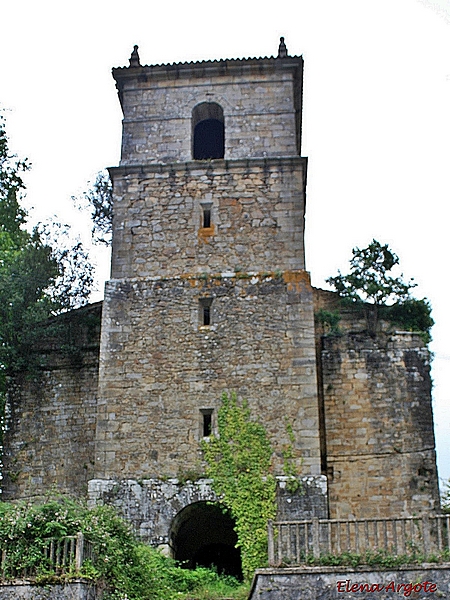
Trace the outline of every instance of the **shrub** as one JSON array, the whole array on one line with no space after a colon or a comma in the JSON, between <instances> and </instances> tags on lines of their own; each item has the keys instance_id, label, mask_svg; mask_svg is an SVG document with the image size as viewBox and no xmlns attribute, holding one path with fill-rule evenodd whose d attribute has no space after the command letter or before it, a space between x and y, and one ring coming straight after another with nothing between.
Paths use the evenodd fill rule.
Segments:
<instances>
[{"instance_id":1,"label":"shrub","mask_svg":"<svg viewBox=\"0 0 450 600\"><path fill-rule=\"evenodd\" d=\"M207 600L224 596L239 598L246 590L232 577L220 577L216 572L201 567L192 571L180 567L175 561L137 540L128 523L119 517L111 507L99 506L89 510L85 504L63 497L40 505L0 503L0 549L7 549L4 578L14 578L16 572L32 568L39 583L58 581L56 574L43 556L43 549L48 543L49 538L60 539L82 532L87 540L92 543L95 557L94 563L88 562L84 563L80 572L73 570L63 576L64 580L80 576L95 580L104 593L105 600L187 600L194 593L197 598Z\"/></svg>"}]
</instances>

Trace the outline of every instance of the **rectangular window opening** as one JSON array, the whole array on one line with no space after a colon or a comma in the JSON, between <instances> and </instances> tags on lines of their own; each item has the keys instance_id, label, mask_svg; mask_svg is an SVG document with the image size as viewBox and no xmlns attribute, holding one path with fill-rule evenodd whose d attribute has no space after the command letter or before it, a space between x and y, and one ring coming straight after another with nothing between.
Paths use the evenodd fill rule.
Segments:
<instances>
[{"instance_id":1,"label":"rectangular window opening","mask_svg":"<svg viewBox=\"0 0 450 600\"><path fill-rule=\"evenodd\" d=\"M201 417L201 433L202 437L210 437L213 432L213 409L211 408L200 409Z\"/></svg>"},{"instance_id":2,"label":"rectangular window opening","mask_svg":"<svg viewBox=\"0 0 450 600\"><path fill-rule=\"evenodd\" d=\"M203 437L209 437L212 433L212 414L210 413L206 413L208 414L203 414Z\"/></svg>"},{"instance_id":3,"label":"rectangular window opening","mask_svg":"<svg viewBox=\"0 0 450 600\"><path fill-rule=\"evenodd\" d=\"M201 201L200 204L202 212L201 217L201 228L205 228L208 229L212 228L212 209L213 203L209 201Z\"/></svg>"},{"instance_id":4,"label":"rectangular window opening","mask_svg":"<svg viewBox=\"0 0 450 600\"><path fill-rule=\"evenodd\" d=\"M204 206L203 211L203 227L206 228L210 228L211 226L211 209L209 208L205 208Z\"/></svg>"},{"instance_id":5,"label":"rectangular window opening","mask_svg":"<svg viewBox=\"0 0 450 600\"><path fill-rule=\"evenodd\" d=\"M211 326L212 316L212 307L211 309L212 302L212 298L202 298L199 300L200 304L200 325L207 326Z\"/></svg>"}]
</instances>

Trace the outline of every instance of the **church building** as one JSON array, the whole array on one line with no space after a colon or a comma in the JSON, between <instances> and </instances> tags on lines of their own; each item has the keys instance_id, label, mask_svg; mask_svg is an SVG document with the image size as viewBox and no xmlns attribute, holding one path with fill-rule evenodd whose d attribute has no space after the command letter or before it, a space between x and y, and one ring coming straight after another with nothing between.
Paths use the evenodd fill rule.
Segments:
<instances>
[{"instance_id":1,"label":"church building","mask_svg":"<svg viewBox=\"0 0 450 600\"><path fill-rule=\"evenodd\" d=\"M229 562L236 561L233 523L213 504L217 499L210 481L205 478L201 441L217 432L217 416L224 391L247 400L252 416L264 425L273 446L273 470L278 479L278 511L282 519L403 516L438 510L439 502L434 442L428 351L419 334L398 331L385 322L376 337L369 336L359 315L342 306L334 293L311 288L304 247L307 159L301 155L302 133L303 57L289 55L282 37L276 57L224 60L143 66L135 46L127 67L112 69L123 114L122 154L119 166L108 169L114 188L111 279L106 284L104 301L58 317L62 334L56 337L43 325L39 372L19 374L10 394L4 457L3 499L41 499L50 489L116 506L147 542L168 547L175 558L198 564L221 545L227 548ZM282 451L292 440L293 460L301 486L295 493L287 491ZM314 316L321 309L341 312L340 332L327 332ZM325 238L322 251L333 252Z\"/></svg>"}]
</instances>

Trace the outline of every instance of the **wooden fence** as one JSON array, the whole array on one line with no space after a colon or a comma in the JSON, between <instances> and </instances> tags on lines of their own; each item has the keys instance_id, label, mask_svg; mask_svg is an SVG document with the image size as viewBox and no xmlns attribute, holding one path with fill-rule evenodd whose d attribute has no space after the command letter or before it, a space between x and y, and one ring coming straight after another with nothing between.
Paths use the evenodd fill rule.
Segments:
<instances>
[{"instance_id":1,"label":"wooden fence","mask_svg":"<svg viewBox=\"0 0 450 600\"><path fill-rule=\"evenodd\" d=\"M350 520L336 519L332 520L318 519L295 521L270 521L268 531L268 553L270 566L291 565L299 565L326 555L341 555L345 553L361 555L381 551L394 556L407 555L429 555L450 550L450 515L427 515L422 517L385 518Z\"/></svg>"},{"instance_id":2,"label":"wooden fence","mask_svg":"<svg viewBox=\"0 0 450 600\"><path fill-rule=\"evenodd\" d=\"M74 536L70 536L60 539L49 539L44 542L41 549L41 555L34 555L32 559L27 560L28 563L32 562L33 564L26 567L20 566L20 557L14 547L4 543L0 545L1 554L0 565L0 574L2 579L35 577L38 574L43 572L52 573L59 575L80 571L85 560L94 560L93 548L90 542L86 540L81 532Z\"/></svg>"}]
</instances>

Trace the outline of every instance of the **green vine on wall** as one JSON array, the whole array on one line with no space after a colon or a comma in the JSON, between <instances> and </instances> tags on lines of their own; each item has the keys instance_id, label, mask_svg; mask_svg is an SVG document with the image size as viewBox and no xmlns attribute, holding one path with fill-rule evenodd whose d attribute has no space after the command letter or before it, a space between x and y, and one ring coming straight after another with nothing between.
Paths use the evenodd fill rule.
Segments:
<instances>
[{"instance_id":1,"label":"green vine on wall","mask_svg":"<svg viewBox=\"0 0 450 600\"><path fill-rule=\"evenodd\" d=\"M249 407L245 401L238 405L236 393L222 394L222 405L218 413L218 433L201 443L207 465L207 474L213 481L213 487L224 505L230 512L235 521L235 529L238 539L237 546L241 549L242 568L245 579L250 579L256 569L264 566L267 562L267 524L269 519L274 519L276 514L276 481L271 472L272 448L264 427L259 423L251 419Z\"/></svg>"}]
</instances>

